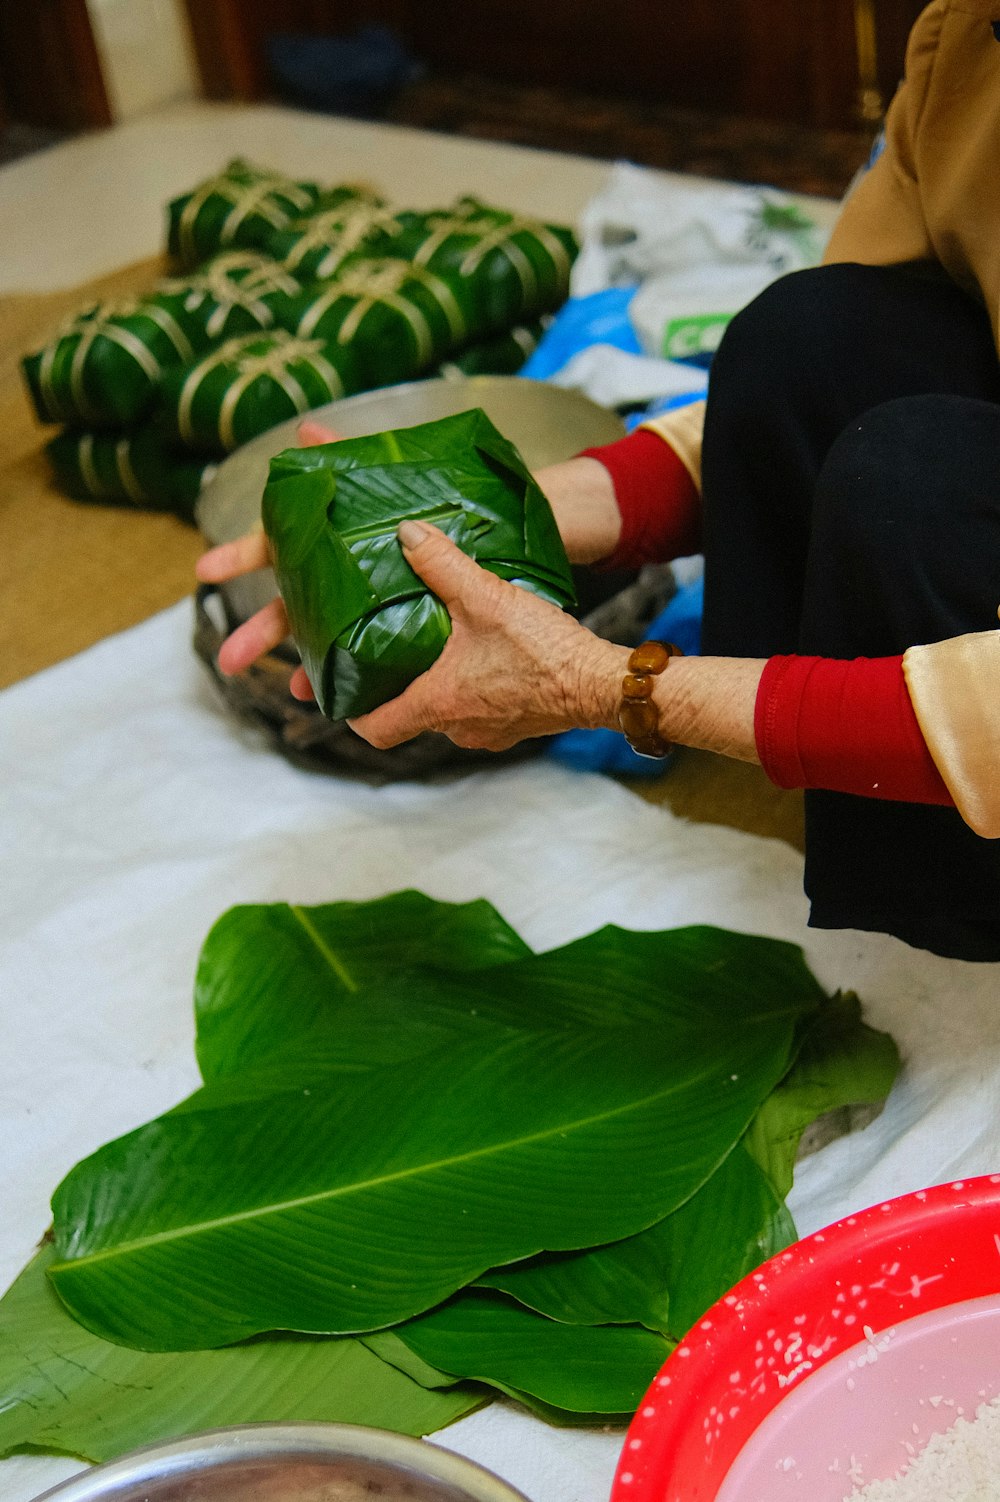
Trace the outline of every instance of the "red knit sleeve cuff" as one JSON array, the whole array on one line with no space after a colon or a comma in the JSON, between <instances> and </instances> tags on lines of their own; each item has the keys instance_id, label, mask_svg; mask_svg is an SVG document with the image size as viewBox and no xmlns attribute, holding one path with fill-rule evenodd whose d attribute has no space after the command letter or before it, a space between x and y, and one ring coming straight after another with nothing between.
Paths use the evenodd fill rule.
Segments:
<instances>
[{"instance_id":1,"label":"red knit sleeve cuff","mask_svg":"<svg viewBox=\"0 0 1000 1502\"><path fill-rule=\"evenodd\" d=\"M664 561L697 552L700 547L700 497L688 470L667 441L650 430L641 428L610 445L584 450L582 456L597 459L610 473L623 526L616 550L598 566L609 569L638 568L644 563Z\"/></svg>"},{"instance_id":2,"label":"red knit sleeve cuff","mask_svg":"<svg viewBox=\"0 0 1000 1502\"><path fill-rule=\"evenodd\" d=\"M773 782L784 788L818 788L889 800L946 805L954 803L923 739L905 684L901 657L843 660L800 656L777 656L766 662L755 704L755 740L763 767Z\"/></svg>"}]
</instances>

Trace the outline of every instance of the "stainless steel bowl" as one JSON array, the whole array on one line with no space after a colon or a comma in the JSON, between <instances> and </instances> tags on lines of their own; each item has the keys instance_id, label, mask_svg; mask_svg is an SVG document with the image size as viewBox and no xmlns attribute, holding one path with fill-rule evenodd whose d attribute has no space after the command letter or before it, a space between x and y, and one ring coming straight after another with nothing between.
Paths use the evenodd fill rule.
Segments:
<instances>
[{"instance_id":1,"label":"stainless steel bowl","mask_svg":"<svg viewBox=\"0 0 1000 1502\"><path fill-rule=\"evenodd\" d=\"M471 1461L423 1441L385 1431L348 1425L299 1423L250 1425L210 1431L177 1441L144 1448L67 1481L37 1498L35 1502L374 1502L527 1502L523 1495Z\"/></svg>"},{"instance_id":2,"label":"stainless steel bowl","mask_svg":"<svg viewBox=\"0 0 1000 1502\"><path fill-rule=\"evenodd\" d=\"M531 470L569 458L584 448L611 442L625 433L620 417L578 392L518 377L482 376L459 380L436 378L366 392L318 407L309 417L325 423L341 437L357 437L434 420L479 407L518 450ZM296 444L300 417L278 425L239 448L223 462L200 496L195 513L199 528L211 544L230 541L251 529L260 518L260 503L272 456ZM226 585L223 592L233 617L244 620L274 596L276 585L269 569Z\"/></svg>"}]
</instances>

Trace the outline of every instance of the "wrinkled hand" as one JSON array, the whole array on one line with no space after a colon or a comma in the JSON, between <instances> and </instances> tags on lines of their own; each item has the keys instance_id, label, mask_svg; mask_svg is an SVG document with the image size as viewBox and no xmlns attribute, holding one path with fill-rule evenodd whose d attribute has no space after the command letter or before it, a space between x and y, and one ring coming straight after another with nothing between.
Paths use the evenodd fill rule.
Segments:
<instances>
[{"instance_id":1,"label":"wrinkled hand","mask_svg":"<svg viewBox=\"0 0 1000 1502\"><path fill-rule=\"evenodd\" d=\"M397 530L407 562L449 610L453 630L436 662L397 698L349 722L357 733L380 750L394 746L426 731L441 731L460 747L501 751L526 738L556 733L569 728L613 724L627 650L597 638L562 610L481 568L436 528L422 522L403 522Z\"/></svg>"},{"instance_id":2,"label":"wrinkled hand","mask_svg":"<svg viewBox=\"0 0 1000 1502\"><path fill-rule=\"evenodd\" d=\"M291 632L284 601L277 595L273 600L233 631L222 644L217 659L220 671L229 676L238 674L279 645ZM266 537L259 528L234 541L206 551L196 563L196 577L204 583L222 583L269 566L271 561ZM300 424L297 435L301 446L306 447L336 441L337 435L317 422L307 420ZM315 698L305 670L300 667L293 672L289 687L294 698L305 701Z\"/></svg>"},{"instance_id":3,"label":"wrinkled hand","mask_svg":"<svg viewBox=\"0 0 1000 1502\"><path fill-rule=\"evenodd\" d=\"M351 723L358 732L380 748L395 745L431 727L449 735L459 745L501 750L522 739L576 726L609 723L595 672L597 661L611 653L619 681L621 649L611 648L554 607L480 569L438 533L442 547L425 542L406 558L452 613L453 632L439 662L393 703ZM580 458L549 467L536 476L549 499L570 558L575 562L590 562L609 554L617 543L621 522L608 472L593 458ZM277 597L227 636L218 653L218 667L225 675L237 675L280 644L291 632L284 601ZM267 540L260 529L209 550L197 561L196 576L202 582L219 584L270 565ZM336 441L337 435L309 418L297 430L302 447ZM293 697L305 701L315 697L303 667L293 672L289 686ZM422 573L425 561L432 576Z\"/></svg>"}]
</instances>

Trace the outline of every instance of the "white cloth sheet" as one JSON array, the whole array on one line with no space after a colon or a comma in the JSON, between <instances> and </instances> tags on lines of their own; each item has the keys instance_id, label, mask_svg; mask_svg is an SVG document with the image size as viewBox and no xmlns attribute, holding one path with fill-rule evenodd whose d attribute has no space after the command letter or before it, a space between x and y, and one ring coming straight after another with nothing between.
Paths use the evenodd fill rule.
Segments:
<instances>
[{"instance_id":1,"label":"white cloth sheet","mask_svg":"<svg viewBox=\"0 0 1000 1502\"><path fill-rule=\"evenodd\" d=\"M6 888L0 923L0 1141L4 1212L0 1220L0 1283L8 1285L48 1226L48 1197L62 1175L84 1154L168 1107L196 1086L191 1000L196 955L209 926L230 904L249 901L363 899L413 885L440 899L489 898L536 949L550 948L611 921L641 929L705 921L800 942L824 985L857 988L872 1023L895 1033L907 1063L884 1114L861 1134L828 1147L802 1165L791 1203L802 1233L872 1202L940 1180L1000 1167L1000 976L997 968L934 959L887 938L808 931L799 856L782 843L676 819L601 776L571 772L543 760L431 782L383 786L304 772L286 763L257 732L230 718L189 648L191 606L184 604L0 695L0 775L5 794L0 853ZM621 1435L557 1431L499 1402L437 1437L500 1473L535 1502L606 1502ZM0 1464L0 1498L24 1502L80 1467L70 1460L26 1456Z\"/></svg>"}]
</instances>

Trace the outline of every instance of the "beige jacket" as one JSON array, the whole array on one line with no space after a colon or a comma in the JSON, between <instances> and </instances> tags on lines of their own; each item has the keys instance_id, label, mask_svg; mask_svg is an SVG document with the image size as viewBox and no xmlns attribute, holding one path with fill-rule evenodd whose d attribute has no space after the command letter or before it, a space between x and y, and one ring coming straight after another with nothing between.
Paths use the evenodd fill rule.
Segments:
<instances>
[{"instance_id":1,"label":"beige jacket","mask_svg":"<svg viewBox=\"0 0 1000 1502\"><path fill-rule=\"evenodd\" d=\"M886 265L923 259L939 262L955 281L986 302L1000 351L1000 42L992 35L991 22L1000 22L1000 0L934 0L919 16L910 35L904 80L887 114L885 150L846 200L828 245L824 261ZM964 818L980 835L1000 839L1000 631L990 630L947 641L911 647L903 657L907 686L929 749ZM670 442L699 482L703 404L698 403L646 424Z\"/></svg>"}]
</instances>

